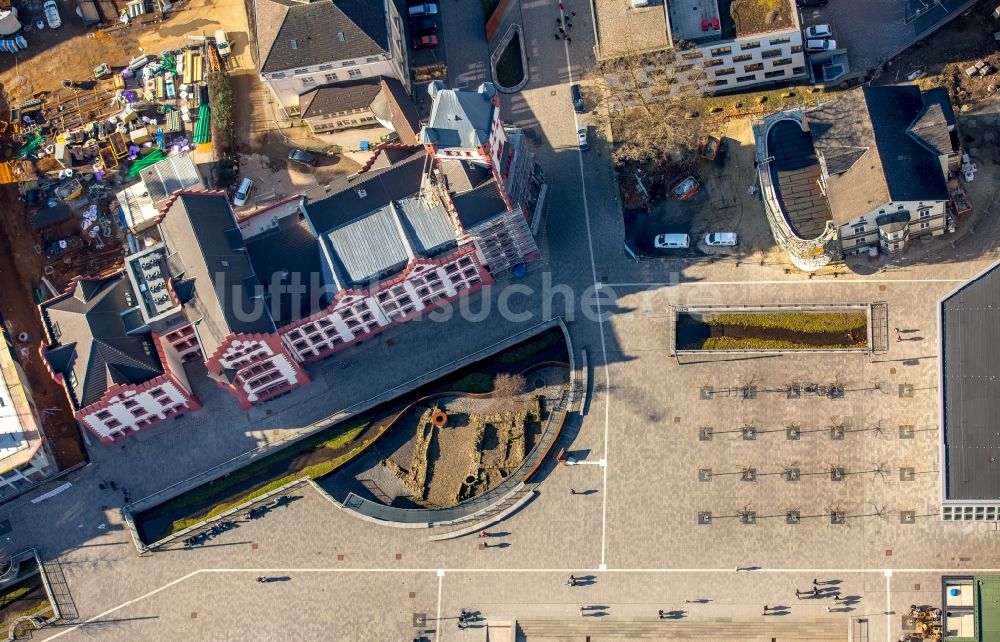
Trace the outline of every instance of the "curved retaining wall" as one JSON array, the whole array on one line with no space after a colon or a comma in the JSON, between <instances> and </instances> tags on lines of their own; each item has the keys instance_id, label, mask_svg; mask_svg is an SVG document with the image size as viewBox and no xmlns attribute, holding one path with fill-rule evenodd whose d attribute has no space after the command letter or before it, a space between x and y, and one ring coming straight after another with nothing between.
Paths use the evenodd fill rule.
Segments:
<instances>
[{"instance_id":1,"label":"curved retaining wall","mask_svg":"<svg viewBox=\"0 0 1000 642\"><path fill-rule=\"evenodd\" d=\"M572 343L565 324L560 317L549 322L527 337L519 337L510 346L557 326L562 330L570 360L570 381L558 404L551 409L549 418L538 442L518 469L500 484L482 495L462 502L452 507L437 509L406 509L387 506L350 493L342 503L323 492L337 506L366 521L399 528L432 528L452 525L477 518L500 506L519 492L524 492L526 483L537 471L559 436L566 419L568 405L572 399L577 377ZM434 396L454 396L454 393L440 393ZM417 402L408 406L408 410ZM497 352L507 348L500 348Z\"/></svg>"}]
</instances>

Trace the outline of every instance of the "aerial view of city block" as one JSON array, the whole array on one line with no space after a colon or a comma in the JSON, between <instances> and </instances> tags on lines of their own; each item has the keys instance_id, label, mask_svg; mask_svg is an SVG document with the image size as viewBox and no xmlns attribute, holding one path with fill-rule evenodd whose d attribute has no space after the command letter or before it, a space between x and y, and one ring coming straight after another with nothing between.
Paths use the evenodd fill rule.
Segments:
<instances>
[{"instance_id":1,"label":"aerial view of city block","mask_svg":"<svg viewBox=\"0 0 1000 642\"><path fill-rule=\"evenodd\" d=\"M259 641L418 642L1000 642L1000 0L0 0L0 638L67 642Z\"/></svg>"}]
</instances>

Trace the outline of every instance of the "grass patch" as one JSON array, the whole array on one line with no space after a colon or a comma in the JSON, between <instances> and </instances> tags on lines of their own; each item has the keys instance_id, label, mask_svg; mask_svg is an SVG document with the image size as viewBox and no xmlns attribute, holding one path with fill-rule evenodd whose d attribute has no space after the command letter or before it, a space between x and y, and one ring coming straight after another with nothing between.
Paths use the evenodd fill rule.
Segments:
<instances>
[{"instance_id":1,"label":"grass patch","mask_svg":"<svg viewBox=\"0 0 1000 642\"><path fill-rule=\"evenodd\" d=\"M506 364L511 364L526 360L548 348L561 342L564 339L561 332L557 327L512 348L499 353L494 359L495 363Z\"/></svg>"},{"instance_id":2,"label":"grass patch","mask_svg":"<svg viewBox=\"0 0 1000 642\"><path fill-rule=\"evenodd\" d=\"M743 338L718 337L714 338L708 338L703 341L698 349L703 350L818 350L864 348L868 345L865 340L852 343L841 343L829 345L821 345L805 344L793 341L755 338Z\"/></svg>"},{"instance_id":3,"label":"grass patch","mask_svg":"<svg viewBox=\"0 0 1000 642\"><path fill-rule=\"evenodd\" d=\"M815 313L742 313L707 315L703 321L710 325L722 325L787 330L796 332L815 333L848 332L865 328L867 324L867 315L863 312Z\"/></svg>"},{"instance_id":4,"label":"grass patch","mask_svg":"<svg viewBox=\"0 0 1000 642\"><path fill-rule=\"evenodd\" d=\"M453 389L458 392L475 393L487 393L493 390L494 376L483 373L471 373L464 376L454 384Z\"/></svg>"},{"instance_id":5,"label":"grass patch","mask_svg":"<svg viewBox=\"0 0 1000 642\"><path fill-rule=\"evenodd\" d=\"M263 486L230 501L217 505L204 515L172 521L171 532L173 533L226 512L242 504L264 495L293 481L307 477L315 479L327 475L352 457L361 450L360 446L339 457L312 465L274 480ZM346 445L358 437L368 424L364 424L350 429L334 438L322 443L317 447L324 448L336 449Z\"/></svg>"},{"instance_id":6,"label":"grass patch","mask_svg":"<svg viewBox=\"0 0 1000 642\"><path fill-rule=\"evenodd\" d=\"M10 626L16 620L22 617L29 617L41 614L47 611L52 611L44 619L54 616L54 610L48 600L44 600L38 604L24 611L13 617L9 618L2 622L0 622L0 630L9 631Z\"/></svg>"},{"instance_id":7,"label":"grass patch","mask_svg":"<svg viewBox=\"0 0 1000 642\"><path fill-rule=\"evenodd\" d=\"M496 64L497 82L501 87L514 87L524 79L524 71L522 63L520 44L520 35L516 32L505 48Z\"/></svg>"},{"instance_id":8,"label":"grass patch","mask_svg":"<svg viewBox=\"0 0 1000 642\"><path fill-rule=\"evenodd\" d=\"M0 596L0 608L3 608L27 594L36 588L36 586L19 586L16 588Z\"/></svg>"}]
</instances>

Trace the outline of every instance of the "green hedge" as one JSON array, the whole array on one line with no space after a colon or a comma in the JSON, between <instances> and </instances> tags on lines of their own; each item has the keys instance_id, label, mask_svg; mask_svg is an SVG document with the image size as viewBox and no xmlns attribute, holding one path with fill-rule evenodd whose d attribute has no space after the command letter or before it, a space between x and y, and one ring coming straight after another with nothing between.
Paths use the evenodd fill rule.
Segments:
<instances>
[{"instance_id":1,"label":"green hedge","mask_svg":"<svg viewBox=\"0 0 1000 642\"><path fill-rule=\"evenodd\" d=\"M487 393L493 391L493 386L494 376L483 373L471 373L464 376L455 383L452 387L454 391L470 393Z\"/></svg>"},{"instance_id":2,"label":"green hedge","mask_svg":"<svg viewBox=\"0 0 1000 642\"><path fill-rule=\"evenodd\" d=\"M867 315L863 312L840 312L836 313L818 312L779 312L775 313L738 313L707 315L703 321L710 325L726 325L772 329L777 329L808 333L848 332L865 328L867 324Z\"/></svg>"},{"instance_id":3,"label":"green hedge","mask_svg":"<svg viewBox=\"0 0 1000 642\"><path fill-rule=\"evenodd\" d=\"M865 340L852 343L846 343L823 345L811 345L793 341L752 338L741 338L720 337L705 339L699 347L687 347L683 349L718 350L823 350L833 349L864 348L868 346Z\"/></svg>"}]
</instances>

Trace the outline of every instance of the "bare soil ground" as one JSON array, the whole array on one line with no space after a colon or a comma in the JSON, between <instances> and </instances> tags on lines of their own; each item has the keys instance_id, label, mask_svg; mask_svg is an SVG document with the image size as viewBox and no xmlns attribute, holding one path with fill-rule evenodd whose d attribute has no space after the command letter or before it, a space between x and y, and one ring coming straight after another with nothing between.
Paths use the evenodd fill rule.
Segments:
<instances>
[{"instance_id":1,"label":"bare soil ground","mask_svg":"<svg viewBox=\"0 0 1000 642\"><path fill-rule=\"evenodd\" d=\"M916 82L924 88L939 86L947 87L957 111L967 104L974 103L995 92L1000 82L1000 42L994 39L993 33L1000 32L1000 23L990 15L996 4L987 2L976 5L966 14L959 17L925 40L911 48L886 65L885 71L876 79L876 84L892 84L909 82L909 78L916 77ZM989 76L968 77L963 71L980 60L986 60L994 70Z\"/></svg>"}]
</instances>

